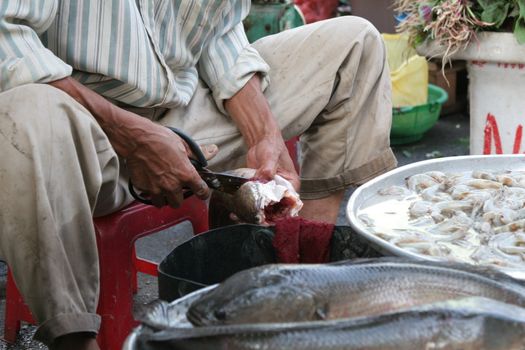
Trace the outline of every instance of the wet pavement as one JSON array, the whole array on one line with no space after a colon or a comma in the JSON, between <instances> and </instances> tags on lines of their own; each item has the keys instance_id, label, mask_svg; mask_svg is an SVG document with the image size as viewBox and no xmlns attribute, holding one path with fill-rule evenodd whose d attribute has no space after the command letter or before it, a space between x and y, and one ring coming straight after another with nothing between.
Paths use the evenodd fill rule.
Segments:
<instances>
[{"instance_id":1,"label":"wet pavement","mask_svg":"<svg viewBox=\"0 0 525 350\"><path fill-rule=\"evenodd\" d=\"M421 141L407 145L393 147L400 166L427 159L468 154L468 146L469 120L462 113L443 117L437 123L425 136ZM185 223L155 235L146 237L137 242L137 251L139 256L159 262L176 246L188 239L192 236L191 224ZM139 308L143 305L157 298L157 283L154 277L139 274L139 292L135 298L135 308ZM31 326L25 326L20 333L16 344L9 346L0 340L0 350L48 349L44 346L31 340L35 327ZM5 265L0 262L0 334L3 334L4 321L3 314L5 302L5 280L6 270ZM347 224L345 213L346 202L353 191L348 191L340 212L338 223L343 225Z\"/></svg>"}]
</instances>

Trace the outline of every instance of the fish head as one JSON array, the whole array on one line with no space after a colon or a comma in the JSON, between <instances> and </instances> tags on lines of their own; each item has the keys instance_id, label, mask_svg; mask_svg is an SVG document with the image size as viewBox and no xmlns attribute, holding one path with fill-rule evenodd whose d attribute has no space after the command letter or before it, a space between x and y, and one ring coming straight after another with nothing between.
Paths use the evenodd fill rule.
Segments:
<instances>
[{"instance_id":1,"label":"fish head","mask_svg":"<svg viewBox=\"0 0 525 350\"><path fill-rule=\"evenodd\" d=\"M287 276L278 272L258 275L256 279L249 269L250 273L238 273L230 278L213 290L206 294L191 305L187 313L187 317L190 322L197 326L223 325L234 324L295 321L317 319L316 303L313 295L308 289L290 285Z\"/></svg>"},{"instance_id":2,"label":"fish head","mask_svg":"<svg viewBox=\"0 0 525 350\"><path fill-rule=\"evenodd\" d=\"M273 224L279 219L290 216L297 216L303 205L297 193L289 182L277 174L274 180L266 182L256 181L250 181L242 185L236 193L234 197L236 204L236 214L241 221L258 224Z\"/></svg>"}]
</instances>

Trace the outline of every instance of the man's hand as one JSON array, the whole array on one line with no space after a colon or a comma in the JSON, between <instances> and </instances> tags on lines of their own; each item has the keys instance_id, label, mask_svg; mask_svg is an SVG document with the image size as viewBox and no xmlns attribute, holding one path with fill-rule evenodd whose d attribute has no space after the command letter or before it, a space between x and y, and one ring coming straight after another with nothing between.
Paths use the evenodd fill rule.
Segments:
<instances>
[{"instance_id":1,"label":"man's hand","mask_svg":"<svg viewBox=\"0 0 525 350\"><path fill-rule=\"evenodd\" d=\"M153 204L158 207L166 205L177 207L181 205L183 200L183 188L190 188L196 196L202 199L209 198L210 191L206 184L201 178L187 157L192 155L186 143L177 135L170 130L162 126L150 122L142 127L142 135L135 140L135 150L127 155L126 162L130 177L134 186L149 195ZM203 152L209 160L216 152L216 147L202 147Z\"/></svg>"},{"instance_id":2,"label":"man's hand","mask_svg":"<svg viewBox=\"0 0 525 350\"><path fill-rule=\"evenodd\" d=\"M248 146L247 166L257 170L256 177L266 180L272 180L277 173L291 182L295 189L299 191L300 181L297 172L285 146L280 130L261 89L259 76L255 75L239 92L230 99L225 102L225 107L238 127L244 139Z\"/></svg>"},{"instance_id":3,"label":"man's hand","mask_svg":"<svg viewBox=\"0 0 525 350\"><path fill-rule=\"evenodd\" d=\"M183 188L190 188L200 199L205 199L209 196L210 192L206 184L200 177L188 158L192 154L185 142L177 135L170 130L151 121L120 108L112 104L99 95L69 77L49 84L66 92L90 111L106 134L117 154L126 159L130 177L136 188L150 195L153 204L159 207L167 204L173 207L178 207L183 201ZM202 147L204 155L209 159L217 153L217 146Z\"/></svg>"},{"instance_id":4,"label":"man's hand","mask_svg":"<svg viewBox=\"0 0 525 350\"><path fill-rule=\"evenodd\" d=\"M249 148L247 156L247 167L257 169L255 177L266 180L271 180L277 174L290 181L294 188L298 190L300 186L300 181L292 160L285 145L280 133L274 137L268 136L265 137Z\"/></svg>"}]
</instances>

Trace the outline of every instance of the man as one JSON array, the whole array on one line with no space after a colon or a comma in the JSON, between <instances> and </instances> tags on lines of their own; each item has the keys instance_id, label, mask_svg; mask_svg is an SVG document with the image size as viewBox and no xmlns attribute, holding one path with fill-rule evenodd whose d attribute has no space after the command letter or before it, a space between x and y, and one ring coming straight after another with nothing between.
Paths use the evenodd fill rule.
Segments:
<instances>
[{"instance_id":1,"label":"man","mask_svg":"<svg viewBox=\"0 0 525 350\"><path fill-rule=\"evenodd\" d=\"M55 349L97 349L94 337L101 321L95 313L98 299L98 260L92 218L114 212L132 201L125 187L129 177L140 190L150 193L156 206L177 206L182 202L181 187L190 187L199 198L208 198L209 190L189 162L186 144L163 125L178 127L201 144L214 169L229 169L245 166L256 168L258 177L270 179L277 173L290 180L299 190L305 203L302 217L335 222L344 191L396 166L388 141L391 118L390 87L384 48L379 34L366 20L350 17L323 22L262 39L250 47L246 39L241 22L249 10L249 0L156 0L4 0L0 2L0 205L0 256L11 266L17 285L39 323L35 337ZM300 181L282 140L301 134L302 158Z\"/></svg>"}]
</instances>

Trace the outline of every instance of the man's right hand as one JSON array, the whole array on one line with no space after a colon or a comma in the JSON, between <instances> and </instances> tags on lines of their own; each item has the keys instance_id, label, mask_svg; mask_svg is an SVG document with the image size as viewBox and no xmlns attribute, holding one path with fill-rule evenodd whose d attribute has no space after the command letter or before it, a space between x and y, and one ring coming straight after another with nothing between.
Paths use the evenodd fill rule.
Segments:
<instances>
[{"instance_id":1,"label":"man's right hand","mask_svg":"<svg viewBox=\"0 0 525 350\"><path fill-rule=\"evenodd\" d=\"M71 78L66 78L49 84L66 92L90 111L106 134L117 154L126 160L130 178L136 188L149 195L154 205L158 207L169 205L173 207L179 207L183 200L183 188L190 188L196 196L202 199L208 198L210 193L209 189L189 160L191 152L185 142L177 135L170 130L147 119L113 105L104 98ZM210 160L217 152L217 147L212 145L201 147L206 158Z\"/></svg>"},{"instance_id":2,"label":"man's right hand","mask_svg":"<svg viewBox=\"0 0 525 350\"><path fill-rule=\"evenodd\" d=\"M134 140L134 150L127 155L126 162L130 177L135 187L148 194L156 207L167 205L174 207L180 206L183 200L183 188L190 188L196 196L202 199L207 199L210 193L209 189L189 160L191 154L186 143L177 135L170 130L164 127L145 120L146 123L142 123L140 136ZM208 147L202 147L204 155L209 158L215 154L216 148Z\"/></svg>"}]
</instances>

